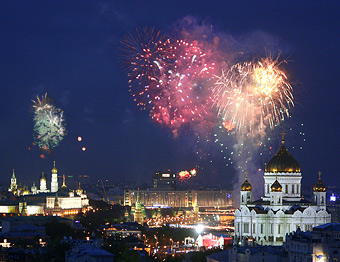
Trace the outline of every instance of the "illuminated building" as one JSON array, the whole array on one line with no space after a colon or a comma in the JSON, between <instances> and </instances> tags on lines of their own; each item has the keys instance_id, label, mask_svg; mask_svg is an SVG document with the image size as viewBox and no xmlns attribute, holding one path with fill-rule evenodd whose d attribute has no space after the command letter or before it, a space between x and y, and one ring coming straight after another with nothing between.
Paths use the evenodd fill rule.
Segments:
<instances>
[{"instance_id":1,"label":"illuminated building","mask_svg":"<svg viewBox=\"0 0 340 262\"><path fill-rule=\"evenodd\" d=\"M329 223L312 228L314 229L310 232L302 232L299 228L296 232L288 234L287 235L285 246L289 256L289 261L326 261L340 261L340 224L336 223Z\"/></svg>"},{"instance_id":2,"label":"illuminated building","mask_svg":"<svg viewBox=\"0 0 340 262\"><path fill-rule=\"evenodd\" d=\"M51 169L52 174L51 185L51 190L52 194L53 192L57 192L59 187L58 186L58 180L57 173L58 171L55 166L55 161L52 162L54 162L54 166L52 170Z\"/></svg>"},{"instance_id":3,"label":"illuminated building","mask_svg":"<svg viewBox=\"0 0 340 262\"><path fill-rule=\"evenodd\" d=\"M153 177L154 185L154 189L171 190L177 189L176 188L176 173L168 172L155 172L154 176Z\"/></svg>"},{"instance_id":4,"label":"illuminated building","mask_svg":"<svg viewBox=\"0 0 340 262\"><path fill-rule=\"evenodd\" d=\"M47 182L43 172L40 181L40 190L37 189L34 182L30 192L27 187L16 186L16 180L13 169L10 190L15 196L25 196L25 201L18 201L14 204L9 204L4 202L0 202L0 213L18 213L26 215L46 214L57 215L72 215L84 210L89 207L89 200L86 194L79 185L77 190L72 191L66 186L65 175L63 177L63 183L60 189L57 187L57 191L53 192L58 185L57 176L57 170L55 166L55 160L54 162L54 166L52 170L52 175L51 190L47 189Z\"/></svg>"},{"instance_id":5,"label":"illuminated building","mask_svg":"<svg viewBox=\"0 0 340 262\"><path fill-rule=\"evenodd\" d=\"M46 196L46 207L45 214L54 214L67 215L76 214L84 208L89 206L89 200L86 194L83 193L83 191L78 189L76 194L72 191L68 189L66 185L65 176L63 176L63 184L62 186L55 195L50 194Z\"/></svg>"},{"instance_id":6,"label":"illuminated building","mask_svg":"<svg viewBox=\"0 0 340 262\"><path fill-rule=\"evenodd\" d=\"M299 163L292 157L284 145L284 133L282 133L282 145L280 149L270 161L266 164L264 176L265 194L260 200L253 201L252 196L252 187L248 181L247 178L241 187L240 198L240 208L235 211L235 243L245 243L254 241L262 245L282 245L285 239L287 233L297 230L299 228L304 231L311 230L313 227L331 222L331 215L326 209L326 189L321 180L321 174L319 171L319 180L314 187L314 201L312 202L306 200L301 197L301 171Z\"/></svg>"},{"instance_id":7,"label":"illuminated building","mask_svg":"<svg viewBox=\"0 0 340 262\"><path fill-rule=\"evenodd\" d=\"M134 218L134 222L136 222L140 224L143 224L144 218L144 216L142 211L142 207L140 201L139 192L137 192L137 200L135 206Z\"/></svg>"},{"instance_id":8,"label":"illuminated building","mask_svg":"<svg viewBox=\"0 0 340 262\"><path fill-rule=\"evenodd\" d=\"M15 175L14 169L13 168L13 173L12 175L11 182L10 186L8 190L9 191L14 193L17 189L17 181Z\"/></svg>"},{"instance_id":9,"label":"illuminated building","mask_svg":"<svg viewBox=\"0 0 340 262\"><path fill-rule=\"evenodd\" d=\"M230 244L231 244L232 239L230 236L221 234L210 234L212 233L205 235L199 235L197 239L198 245L200 247L204 247L208 249L215 248L221 248L221 249Z\"/></svg>"},{"instance_id":10,"label":"illuminated building","mask_svg":"<svg viewBox=\"0 0 340 262\"><path fill-rule=\"evenodd\" d=\"M40 190L39 188L38 193L46 193L51 191L47 189L47 184L45 176L44 177L44 172L42 172L42 175L40 179Z\"/></svg>"},{"instance_id":11,"label":"illuminated building","mask_svg":"<svg viewBox=\"0 0 340 262\"><path fill-rule=\"evenodd\" d=\"M32 195L33 194L37 194L38 191L36 186L34 181L33 184L31 188Z\"/></svg>"},{"instance_id":12,"label":"illuminated building","mask_svg":"<svg viewBox=\"0 0 340 262\"><path fill-rule=\"evenodd\" d=\"M140 198L141 203L146 207L188 207L193 208L195 205L195 197L197 197L197 204L196 208L203 207L214 207L219 208L231 207L233 203L232 201L231 192L227 190L159 190L151 189L149 190L139 190ZM137 194L137 190L124 190L124 206L130 206L136 202Z\"/></svg>"}]
</instances>

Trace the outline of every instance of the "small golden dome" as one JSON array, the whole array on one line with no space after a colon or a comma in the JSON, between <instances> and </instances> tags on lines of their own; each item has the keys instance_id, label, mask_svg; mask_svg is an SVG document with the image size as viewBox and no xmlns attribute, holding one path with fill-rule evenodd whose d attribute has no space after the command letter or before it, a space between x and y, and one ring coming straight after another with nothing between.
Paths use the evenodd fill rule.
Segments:
<instances>
[{"instance_id":1,"label":"small golden dome","mask_svg":"<svg viewBox=\"0 0 340 262\"><path fill-rule=\"evenodd\" d=\"M282 192L282 187L280 183L279 183L277 179L275 181L271 186L271 191L274 192Z\"/></svg>"},{"instance_id":2,"label":"small golden dome","mask_svg":"<svg viewBox=\"0 0 340 262\"><path fill-rule=\"evenodd\" d=\"M318 175L319 173L319 178L318 182L313 188L314 192L325 192L326 190L326 188L324 184L322 183L321 178L321 173L319 170Z\"/></svg>"},{"instance_id":3,"label":"small golden dome","mask_svg":"<svg viewBox=\"0 0 340 262\"><path fill-rule=\"evenodd\" d=\"M54 162L54 166L51 171L52 171L53 174L56 174L58 170L55 166L55 161L52 162Z\"/></svg>"},{"instance_id":4,"label":"small golden dome","mask_svg":"<svg viewBox=\"0 0 340 262\"><path fill-rule=\"evenodd\" d=\"M77 194L80 195L83 193L83 190L80 185L80 181L79 183L79 186L77 190L76 191Z\"/></svg>"},{"instance_id":5,"label":"small golden dome","mask_svg":"<svg viewBox=\"0 0 340 262\"><path fill-rule=\"evenodd\" d=\"M247 176L248 172L245 172L246 176L246 180L244 182L241 186L241 191L251 191L252 189L252 187L248 180L247 181Z\"/></svg>"},{"instance_id":6,"label":"small golden dome","mask_svg":"<svg viewBox=\"0 0 340 262\"><path fill-rule=\"evenodd\" d=\"M282 146L272 159L266 164L265 168L265 172L274 173L297 173L301 172L301 170L300 165L288 151L285 147L284 144L285 141L284 138L285 133L283 132L281 133L282 137Z\"/></svg>"},{"instance_id":7,"label":"small golden dome","mask_svg":"<svg viewBox=\"0 0 340 262\"><path fill-rule=\"evenodd\" d=\"M46 181L46 179L44 175L44 172L42 172L42 175L40 180L42 180Z\"/></svg>"}]
</instances>

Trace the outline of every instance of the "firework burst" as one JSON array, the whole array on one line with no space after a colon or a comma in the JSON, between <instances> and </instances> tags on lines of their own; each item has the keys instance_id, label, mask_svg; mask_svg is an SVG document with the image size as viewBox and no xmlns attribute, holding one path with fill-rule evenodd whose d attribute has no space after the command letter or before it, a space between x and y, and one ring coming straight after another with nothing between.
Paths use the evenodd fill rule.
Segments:
<instances>
[{"instance_id":1,"label":"firework burst","mask_svg":"<svg viewBox=\"0 0 340 262\"><path fill-rule=\"evenodd\" d=\"M256 130L263 130L267 127L273 128L287 117L289 117L289 108L294 106L292 91L292 87L288 82L287 76L280 68L281 61L266 58L256 62L241 63L234 65L229 71L222 71L222 75L218 77L213 91L214 103L218 110L218 115L221 116L223 121L230 121L235 125L236 131L245 130L252 133Z\"/></svg>"},{"instance_id":2,"label":"firework burst","mask_svg":"<svg viewBox=\"0 0 340 262\"><path fill-rule=\"evenodd\" d=\"M46 94L40 99L37 95L37 99L32 101L33 102L34 116L33 121L34 119L34 142L41 150L50 151L60 143L65 135L65 128L64 124L63 111L60 109L55 107L51 101Z\"/></svg>"},{"instance_id":3,"label":"firework burst","mask_svg":"<svg viewBox=\"0 0 340 262\"><path fill-rule=\"evenodd\" d=\"M122 41L123 46L122 51L124 62L129 79L129 90L138 106L140 106L145 110L152 102L152 100L160 94L160 89L159 78L164 72L167 62L167 58L170 58L169 40L161 31L157 31L153 28L149 29L146 27L143 29L136 28L136 31L125 36Z\"/></svg>"},{"instance_id":4,"label":"firework burst","mask_svg":"<svg viewBox=\"0 0 340 262\"><path fill-rule=\"evenodd\" d=\"M189 42L182 40L178 40L173 43L169 43L171 55L166 57L167 63L166 69L160 77L158 81L162 90L160 95L155 97L150 114L151 118L157 122L168 126L172 129L177 129L185 124L192 123L202 123L207 120L211 110L211 89L205 89L206 82L210 80L211 73L214 69L215 64L209 60L206 53L198 46L196 42Z\"/></svg>"}]
</instances>

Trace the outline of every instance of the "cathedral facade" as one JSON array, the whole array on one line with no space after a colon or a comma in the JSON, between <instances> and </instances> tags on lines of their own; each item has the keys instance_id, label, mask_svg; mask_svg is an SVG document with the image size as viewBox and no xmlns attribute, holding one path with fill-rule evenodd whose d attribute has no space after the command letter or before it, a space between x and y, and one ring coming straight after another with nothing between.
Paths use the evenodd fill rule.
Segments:
<instances>
[{"instance_id":1,"label":"cathedral facade","mask_svg":"<svg viewBox=\"0 0 340 262\"><path fill-rule=\"evenodd\" d=\"M282 146L272 159L268 162L265 168L264 179L264 196L257 200L252 200L252 187L247 178L241 187L240 196L240 208L235 211L235 243L246 244L253 242L262 245L282 245L285 240L286 234L295 231L299 228L303 231L312 230L313 227L331 222L331 215L326 209L326 188L321 180L321 174L319 171L319 180L313 188L314 194L314 198L312 202L306 200L301 197L301 169L299 164L288 151L284 145L284 133L282 133Z\"/></svg>"}]
</instances>

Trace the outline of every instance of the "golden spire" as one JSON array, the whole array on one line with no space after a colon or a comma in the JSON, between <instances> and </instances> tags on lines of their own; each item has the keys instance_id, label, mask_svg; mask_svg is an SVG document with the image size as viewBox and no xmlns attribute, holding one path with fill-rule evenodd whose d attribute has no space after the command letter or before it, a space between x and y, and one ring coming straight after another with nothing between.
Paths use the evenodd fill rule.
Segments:
<instances>
[{"instance_id":1,"label":"golden spire","mask_svg":"<svg viewBox=\"0 0 340 262\"><path fill-rule=\"evenodd\" d=\"M55 165L55 161L53 161L54 165L53 170L52 168L52 173L55 174L56 174L58 170L57 170Z\"/></svg>"},{"instance_id":2,"label":"golden spire","mask_svg":"<svg viewBox=\"0 0 340 262\"><path fill-rule=\"evenodd\" d=\"M280 134L281 134L282 138L282 143L283 145L285 141L284 138L286 134L283 130Z\"/></svg>"},{"instance_id":3,"label":"golden spire","mask_svg":"<svg viewBox=\"0 0 340 262\"><path fill-rule=\"evenodd\" d=\"M245 172L246 176L246 181L248 177L247 178L248 172L247 171Z\"/></svg>"},{"instance_id":4,"label":"golden spire","mask_svg":"<svg viewBox=\"0 0 340 262\"><path fill-rule=\"evenodd\" d=\"M79 183L79 186L77 190L76 191L77 194L80 195L83 193L83 190L80 185L80 181Z\"/></svg>"},{"instance_id":5,"label":"golden spire","mask_svg":"<svg viewBox=\"0 0 340 262\"><path fill-rule=\"evenodd\" d=\"M46 180L45 175L44 177L44 172L42 172L42 175L41 180Z\"/></svg>"},{"instance_id":6,"label":"golden spire","mask_svg":"<svg viewBox=\"0 0 340 262\"><path fill-rule=\"evenodd\" d=\"M65 181L65 175L63 175L63 183L62 188L66 188L67 187Z\"/></svg>"}]
</instances>

